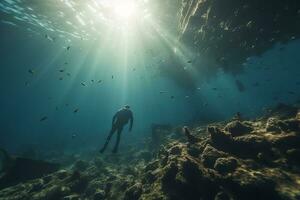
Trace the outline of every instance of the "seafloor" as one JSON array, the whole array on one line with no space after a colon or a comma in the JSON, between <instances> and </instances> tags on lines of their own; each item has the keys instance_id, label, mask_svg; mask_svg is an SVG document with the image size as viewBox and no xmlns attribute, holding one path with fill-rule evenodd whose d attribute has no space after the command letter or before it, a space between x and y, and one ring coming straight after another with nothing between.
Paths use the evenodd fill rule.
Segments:
<instances>
[{"instance_id":1,"label":"seafloor","mask_svg":"<svg viewBox=\"0 0 300 200\"><path fill-rule=\"evenodd\" d=\"M14 170L18 169L22 174L22 162L18 161L19 168L14 168L12 164L2 176L1 181L0 199L11 200L33 200L44 199L51 200L66 199L70 200L87 199L101 200L106 199L116 199L135 200L139 199L156 200L171 199L175 200L212 199L216 200L235 199L273 199L300 199L300 115L299 106L289 106L281 104L260 118L245 121L239 114L229 121L200 126L171 128L167 127L160 127L153 135L151 140L145 141L145 149L134 149L115 155L101 155L94 152L83 160L80 158L69 166L61 167L55 172L43 175L39 178L29 180L13 185ZM12 185L6 188L5 184ZM36 163L31 164L37 168Z\"/></svg>"}]
</instances>

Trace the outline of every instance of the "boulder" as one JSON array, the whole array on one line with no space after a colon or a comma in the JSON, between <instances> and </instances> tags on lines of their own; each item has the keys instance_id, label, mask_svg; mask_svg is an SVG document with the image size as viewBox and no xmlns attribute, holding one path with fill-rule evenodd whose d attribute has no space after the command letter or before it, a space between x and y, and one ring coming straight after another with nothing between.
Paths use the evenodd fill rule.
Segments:
<instances>
[{"instance_id":1,"label":"boulder","mask_svg":"<svg viewBox=\"0 0 300 200\"><path fill-rule=\"evenodd\" d=\"M234 171L237 167L238 163L236 159L232 157L227 157L229 158L218 158L215 163L214 167L218 172L222 173L226 173Z\"/></svg>"},{"instance_id":2,"label":"boulder","mask_svg":"<svg viewBox=\"0 0 300 200\"><path fill-rule=\"evenodd\" d=\"M232 136L223 132L218 128L213 126L211 126L207 128L207 132L210 134L211 138L211 140L214 146L215 146L219 149L226 150L231 148L232 146Z\"/></svg>"},{"instance_id":3,"label":"boulder","mask_svg":"<svg viewBox=\"0 0 300 200\"><path fill-rule=\"evenodd\" d=\"M250 126L243 123L239 121L234 121L229 123L225 126L225 130L229 132L233 137L240 136L251 133L253 130L254 129Z\"/></svg>"},{"instance_id":4,"label":"boulder","mask_svg":"<svg viewBox=\"0 0 300 200\"><path fill-rule=\"evenodd\" d=\"M262 136L251 134L243 136L235 137L233 141L233 145L234 149L233 153L242 157L256 157L259 152L269 152L271 149L271 144Z\"/></svg>"},{"instance_id":5,"label":"boulder","mask_svg":"<svg viewBox=\"0 0 300 200\"><path fill-rule=\"evenodd\" d=\"M215 164L215 162L218 158L227 157L227 154L221 151L219 151L213 147L207 144L201 156L201 160L206 167L213 168Z\"/></svg>"}]
</instances>

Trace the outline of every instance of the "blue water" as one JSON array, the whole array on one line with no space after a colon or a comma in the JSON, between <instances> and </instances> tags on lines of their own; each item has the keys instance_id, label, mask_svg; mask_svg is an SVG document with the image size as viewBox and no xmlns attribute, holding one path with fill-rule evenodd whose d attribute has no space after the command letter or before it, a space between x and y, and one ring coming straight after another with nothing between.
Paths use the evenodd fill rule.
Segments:
<instances>
[{"instance_id":1,"label":"blue water","mask_svg":"<svg viewBox=\"0 0 300 200\"><path fill-rule=\"evenodd\" d=\"M78 39L71 42L64 40L52 42L44 38L43 34L39 35L31 34L22 28L3 23L0 26L1 30L0 45L0 86L1 90L0 107L0 119L1 123L0 138L0 146L16 153L24 145L33 145L43 149L60 149L73 152L98 149L103 142L110 129L112 117L117 110L127 104L131 106L134 116L134 129L129 134L126 127L122 136L121 146L125 148L129 144L135 144L151 135L151 123L170 124L174 126L197 123L205 123L229 119L237 112L241 112L245 117L253 118L262 115L265 109L278 103L294 103L300 99L299 41L292 41L286 45L278 44L260 57L251 57L244 65L243 71L236 75L219 70L217 74L206 78L200 73L195 75L198 80L196 90L181 87L168 77L162 75L155 69L157 60L165 58L159 56L160 49L153 49L157 53L154 57L146 52L141 44L129 45L121 42L121 38L114 37L108 42L97 38L87 41ZM241 92L236 85L236 79L243 83L245 90ZM41 122L40 118L47 116L46 120ZM160 91L168 91L161 95ZM79 109L77 113L73 113L75 109ZM34 70L33 75L28 70ZM65 48L70 45L69 51ZM73 133L76 137L72 138Z\"/></svg>"}]
</instances>

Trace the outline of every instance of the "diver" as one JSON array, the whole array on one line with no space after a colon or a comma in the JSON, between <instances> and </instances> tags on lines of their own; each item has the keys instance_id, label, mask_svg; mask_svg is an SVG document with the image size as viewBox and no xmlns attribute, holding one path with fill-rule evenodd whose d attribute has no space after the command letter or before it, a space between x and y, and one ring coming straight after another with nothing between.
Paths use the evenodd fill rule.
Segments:
<instances>
[{"instance_id":1,"label":"diver","mask_svg":"<svg viewBox=\"0 0 300 200\"><path fill-rule=\"evenodd\" d=\"M117 131L117 138L114 149L113 149L112 153L117 153L120 140L121 133L123 129L123 128L128 122L130 119L130 124L129 131L133 130L132 129L133 123L133 114L131 110L130 111L130 106L126 105L115 114L112 120L112 127L110 132L103 147L100 151L100 153L104 153L105 150L113 134Z\"/></svg>"}]
</instances>

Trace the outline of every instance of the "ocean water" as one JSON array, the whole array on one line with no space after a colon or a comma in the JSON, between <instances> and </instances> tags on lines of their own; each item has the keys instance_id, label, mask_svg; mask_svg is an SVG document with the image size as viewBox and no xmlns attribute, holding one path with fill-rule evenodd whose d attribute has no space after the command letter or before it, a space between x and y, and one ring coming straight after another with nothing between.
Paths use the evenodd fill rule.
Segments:
<instances>
[{"instance_id":1,"label":"ocean water","mask_svg":"<svg viewBox=\"0 0 300 200\"><path fill-rule=\"evenodd\" d=\"M183 200L253 199L300 200L300 67L300 0L273 1L247 0L83 0L0 0L0 200L19 199L53 200L66 199ZM111 130L113 115L128 104L133 114L133 128L131 132L128 124L124 127L121 136L119 152L112 152L117 133L112 138L106 152L99 152Z\"/></svg>"},{"instance_id":2,"label":"ocean water","mask_svg":"<svg viewBox=\"0 0 300 200\"><path fill-rule=\"evenodd\" d=\"M261 115L269 107L281 103L292 103L299 100L300 75L299 66L300 61L299 52L300 43L297 39L281 45L280 41L259 56L250 56L243 64L242 71L236 74L229 73L220 68L212 75L205 77L200 70L194 72L197 65L202 65L196 58L192 63L187 62L194 58L195 52L174 39L177 33L166 27L160 27L159 23L155 24L155 18L146 7L133 8L110 1L91 1L86 3L82 1L58 1L54 4L47 1L20 1L6 0L1 2L0 73L1 78L0 119L1 123L0 146L16 153L23 147L32 145L37 148L62 149L75 152L84 149L98 149L103 142L111 127L111 120L115 112L126 104L130 105L134 114L134 125L133 132L129 134L125 128L122 138L121 146L141 140L150 136L152 124L168 124L176 126L198 122L204 123L229 119L238 112L249 118ZM177 79L173 79L160 72L161 65L169 65L168 49L176 51L184 69L193 75L195 87L181 86ZM109 10L97 13L98 6L107 6ZM140 2L136 5L146 6L151 3ZM209 72L209 66L200 66ZM237 86L237 79L241 84L242 89ZM138 13L130 9L140 9Z\"/></svg>"}]
</instances>

